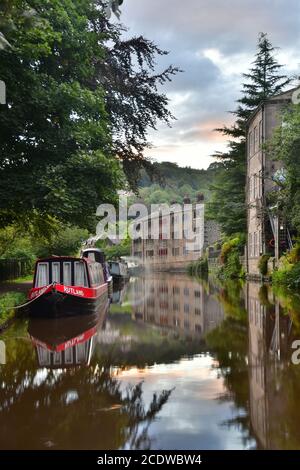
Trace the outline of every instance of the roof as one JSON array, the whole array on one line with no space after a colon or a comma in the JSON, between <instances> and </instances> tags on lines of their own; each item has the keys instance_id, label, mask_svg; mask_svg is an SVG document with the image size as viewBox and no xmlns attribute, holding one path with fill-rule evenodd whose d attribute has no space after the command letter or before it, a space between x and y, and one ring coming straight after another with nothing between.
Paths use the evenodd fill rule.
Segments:
<instances>
[{"instance_id":1,"label":"roof","mask_svg":"<svg viewBox=\"0 0 300 470\"><path fill-rule=\"evenodd\" d=\"M246 126L248 127L250 123L254 118L259 111L266 103L274 101L283 101L284 99L289 100L291 97L292 93L296 90L300 88L299 84L298 86L291 88L293 89L285 90L287 91L272 96L267 99L261 101L259 105L257 107L252 113L246 122Z\"/></svg>"}]
</instances>

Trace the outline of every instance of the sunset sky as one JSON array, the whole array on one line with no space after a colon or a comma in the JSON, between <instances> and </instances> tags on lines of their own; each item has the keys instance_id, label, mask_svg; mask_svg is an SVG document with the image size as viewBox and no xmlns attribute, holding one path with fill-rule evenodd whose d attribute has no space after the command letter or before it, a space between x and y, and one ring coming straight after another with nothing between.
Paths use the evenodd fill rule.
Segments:
<instances>
[{"instance_id":1,"label":"sunset sky","mask_svg":"<svg viewBox=\"0 0 300 470\"><path fill-rule=\"evenodd\" d=\"M300 75L300 39L299 32L300 4L298 0L126 0L122 6L121 20L129 29L128 34L132 36L141 34L154 41L163 49L171 53L158 62L158 70L170 64L178 66L185 71L176 76L170 84L165 85L164 89L170 100L170 108L177 119L169 129L166 125L159 125L157 132L151 132L148 136L155 147L147 155L159 161L171 161L183 166L190 166L196 168L206 168L213 160L210 155L226 148L226 139L212 129L232 122L232 115L227 112L235 108L235 100L239 97L242 72L246 72L254 56L259 32L267 32L273 45L281 47L277 54L279 61L286 65L285 70L290 75Z\"/></svg>"}]
</instances>

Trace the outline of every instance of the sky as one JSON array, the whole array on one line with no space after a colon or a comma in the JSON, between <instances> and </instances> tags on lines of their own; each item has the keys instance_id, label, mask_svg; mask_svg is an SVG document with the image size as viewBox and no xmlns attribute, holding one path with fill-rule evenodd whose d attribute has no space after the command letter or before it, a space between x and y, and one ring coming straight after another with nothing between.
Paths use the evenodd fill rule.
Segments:
<instances>
[{"instance_id":1,"label":"sky","mask_svg":"<svg viewBox=\"0 0 300 470\"><path fill-rule=\"evenodd\" d=\"M154 147L145 154L157 161L170 161L182 166L189 166L195 168L206 168L213 160L212 155L217 151L226 150L226 138L213 130L225 124L230 125L234 120L229 111L236 109L235 101L239 98L242 79L241 74L247 71L254 57L259 32L266 32L273 45L281 48L276 53L279 62L285 65L285 72L294 76L300 75L300 0L131 0L125 0L122 6L121 22L129 28L128 35L133 36L142 35L152 40L162 49L169 51L169 55L158 61L157 70L161 70L171 63L185 71L177 76L162 88L170 100L169 107L176 119L170 128L164 124L159 124L157 130L149 132L149 139Z\"/></svg>"}]
</instances>

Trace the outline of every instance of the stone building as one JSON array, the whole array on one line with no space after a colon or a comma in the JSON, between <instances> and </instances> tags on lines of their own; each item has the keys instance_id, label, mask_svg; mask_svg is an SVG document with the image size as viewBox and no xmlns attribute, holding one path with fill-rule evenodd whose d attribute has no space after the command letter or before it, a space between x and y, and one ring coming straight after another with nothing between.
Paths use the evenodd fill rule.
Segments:
<instances>
[{"instance_id":1,"label":"stone building","mask_svg":"<svg viewBox=\"0 0 300 470\"><path fill-rule=\"evenodd\" d=\"M250 276L260 276L258 264L260 258L262 254L268 253L278 259L282 250L284 250L289 246L291 242L287 228L284 220L280 220L273 215L268 200L268 194L277 189L274 179L275 174L283 167L281 161L271 160L262 147L264 143L271 138L275 128L280 124L282 111L291 101L293 93L298 88L293 89L272 97L264 102L254 111L247 124L247 177L246 192L247 214L247 230L248 234L247 249L247 271Z\"/></svg>"},{"instance_id":2,"label":"stone building","mask_svg":"<svg viewBox=\"0 0 300 470\"><path fill-rule=\"evenodd\" d=\"M203 254L206 247L220 240L221 234L219 226L215 221L209 220L205 220L203 198L200 197L197 203L192 204L188 198L184 199L184 206L178 205L172 207L171 213L165 216L159 211L152 213L147 217L141 218L136 222L136 226L140 231L140 236L132 241L132 256L140 259L142 264L154 270L185 270L188 264L199 259ZM186 236L184 226L184 221L189 221L195 237L195 241L191 242ZM158 229L155 236L151 230L155 224ZM187 206L190 210L186 210Z\"/></svg>"}]
</instances>

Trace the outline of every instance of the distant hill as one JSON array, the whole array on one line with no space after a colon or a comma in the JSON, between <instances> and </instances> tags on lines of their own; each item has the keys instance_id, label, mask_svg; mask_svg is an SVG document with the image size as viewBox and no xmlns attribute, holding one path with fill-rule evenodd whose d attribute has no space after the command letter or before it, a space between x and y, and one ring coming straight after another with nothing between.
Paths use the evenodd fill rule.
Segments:
<instances>
[{"instance_id":1,"label":"distant hill","mask_svg":"<svg viewBox=\"0 0 300 470\"><path fill-rule=\"evenodd\" d=\"M196 194L203 193L207 201L210 197L210 187L220 169L220 163L212 163L206 170L202 169L195 169L188 167L179 167L177 164L169 162L153 163L153 170L157 176L152 182L149 176L145 171L142 172L139 184L139 198L134 199L143 201L148 205L162 203L170 203L174 202L181 203L186 195L191 198L192 201L196 200Z\"/></svg>"}]
</instances>

